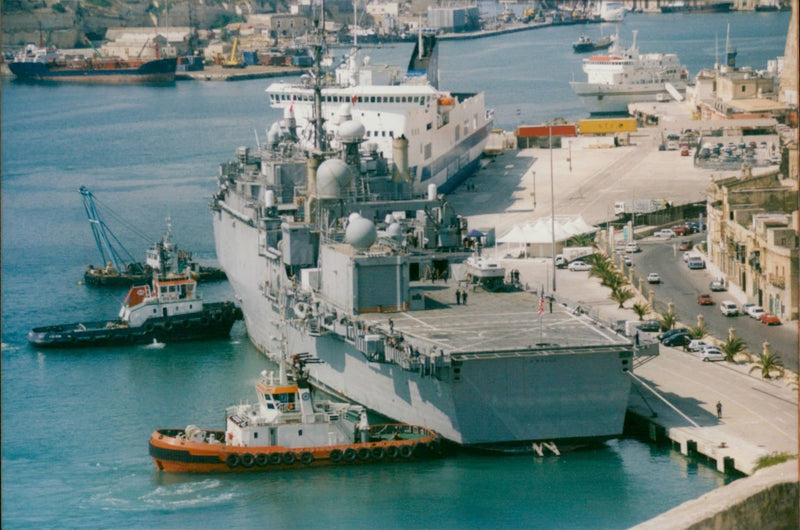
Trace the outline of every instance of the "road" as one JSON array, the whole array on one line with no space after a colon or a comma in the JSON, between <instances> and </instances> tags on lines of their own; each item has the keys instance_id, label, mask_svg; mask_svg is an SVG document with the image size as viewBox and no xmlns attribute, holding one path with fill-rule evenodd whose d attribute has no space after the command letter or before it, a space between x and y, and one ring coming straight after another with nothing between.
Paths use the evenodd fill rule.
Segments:
<instances>
[{"instance_id":1,"label":"road","mask_svg":"<svg viewBox=\"0 0 800 530\"><path fill-rule=\"evenodd\" d=\"M725 340L731 327L735 329L735 334L746 342L750 353L761 353L763 342L768 341L772 352L780 355L786 368L796 372L798 368L798 334L796 325L768 326L746 315L735 317L727 317L719 311L719 302L726 300L737 301L727 292L710 292L708 286L713 277L707 269L699 270L689 270L684 263L681 251L677 250L678 243L685 238L696 243L703 240L704 234L697 234L690 237L667 240L648 238L638 241L643 251L632 258L637 275L645 276L650 272L658 272L662 279L662 283L647 286L654 291L656 308L659 312L666 311L667 303L672 302L680 320L689 327L697 325L697 315L703 315L709 334L721 340ZM709 306L700 306L695 298L701 293L710 293L715 303Z\"/></svg>"}]
</instances>

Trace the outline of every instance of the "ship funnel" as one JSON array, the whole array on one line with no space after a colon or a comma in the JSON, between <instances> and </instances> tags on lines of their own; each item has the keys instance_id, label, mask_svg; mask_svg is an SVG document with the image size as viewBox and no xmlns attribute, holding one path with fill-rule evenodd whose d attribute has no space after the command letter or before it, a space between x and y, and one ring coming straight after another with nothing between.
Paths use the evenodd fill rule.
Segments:
<instances>
[{"instance_id":1,"label":"ship funnel","mask_svg":"<svg viewBox=\"0 0 800 530\"><path fill-rule=\"evenodd\" d=\"M393 140L393 160L394 166L392 174L392 180L395 182L400 182L404 180L410 180L410 177L408 167L408 141L403 134L401 136Z\"/></svg>"}]
</instances>

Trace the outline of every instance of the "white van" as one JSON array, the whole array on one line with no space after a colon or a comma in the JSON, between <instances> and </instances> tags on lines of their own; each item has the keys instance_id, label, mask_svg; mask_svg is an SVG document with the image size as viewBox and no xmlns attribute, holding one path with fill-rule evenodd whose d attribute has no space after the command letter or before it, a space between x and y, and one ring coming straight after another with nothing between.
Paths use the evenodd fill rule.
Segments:
<instances>
[{"instance_id":1,"label":"white van","mask_svg":"<svg viewBox=\"0 0 800 530\"><path fill-rule=\"evenodd\" d=\"M625 248L625 252L628 253L635 253L640 251L640 249L638 245L635 241L631 241L626 244Z\"/></svg>"},{"instance_id":2,"label":"white van","mask_svg":"<svg viewBox=\"0 0 800 530\"><path fill-rule=\"evenodd\" d=\"M722 301L719 306L721 312L726 316L737 316L739 313L739 309L737 305L731 301Z\"/></svg>"}]
</instances>

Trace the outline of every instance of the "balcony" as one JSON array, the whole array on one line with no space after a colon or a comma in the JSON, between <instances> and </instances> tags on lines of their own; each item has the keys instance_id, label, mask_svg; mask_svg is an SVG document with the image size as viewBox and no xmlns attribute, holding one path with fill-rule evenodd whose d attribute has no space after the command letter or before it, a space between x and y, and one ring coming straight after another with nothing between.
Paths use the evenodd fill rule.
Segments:
<instances>
[{"instance_id":1,"label":"balcony","mask_svg":"<svg viewBox=\"0 0 800 530\"><path fill-rule=\"evenodd\" d=\"M768 274L768 280L769 284L781 289L785 289L786 285L786 281L784 276L779 275L775 274Z\"/></svg>"}]
</instances>

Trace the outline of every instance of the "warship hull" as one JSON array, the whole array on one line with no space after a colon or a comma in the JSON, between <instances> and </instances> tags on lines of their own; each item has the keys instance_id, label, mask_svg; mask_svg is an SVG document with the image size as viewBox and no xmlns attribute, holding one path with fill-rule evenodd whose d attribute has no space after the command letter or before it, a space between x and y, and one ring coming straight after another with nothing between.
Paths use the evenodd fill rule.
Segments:
<instances>
[{"instance_id":1,"label":"warship hull","mask_svg":"<svg viewBox=\"0 0 800 530\"><path fill-rule=\"evenodd\" d=\"M250 219L225 206L214 212L214 233L219 257L243 311L249 338L257 348L277 362L279 337L285 337L289 351L306 351L323 362L309 366L313 383L324 391L356 402L397 421L425 425L452 442L477 448L508 451L535 450L537 443L551 443L556 447L583 445L621 435L629 393L632 346L613 337L613 331L593 345L567 344L566 338L574 332L566 328L561 335L557 321L549 324L548 344L529 345L537 341L536 299L523 303L526 292L511 296L474 293L475 304L458 306L450 316L440 310L365 314L356 328L372 332L394 326L422 340L421 344L446 344L447 329L464 321L455 310L490 310L497 322L476 314L473 318L482 320L481 327L495 329L499 336L479 349L455 346L449 356L424 356L417 362L387 353L379 359L371 358L356 333L336 327L309 328L300 318L286 318L282 307L293 304L270 294L275 282L275 267L263 245L263 237ZM429 321L421 327L434 331L427 336L419 329L403 328L403 324ZM566 326L575 324L575 317L567 312L559 313ZM504 325L517 330L513 338L503 338ZM503 297L501 303L480 300L482 295ZM529 335L520 337L520 327ZM555 347L558 340L567 347Z\"/></svg>"}]
</instances>

